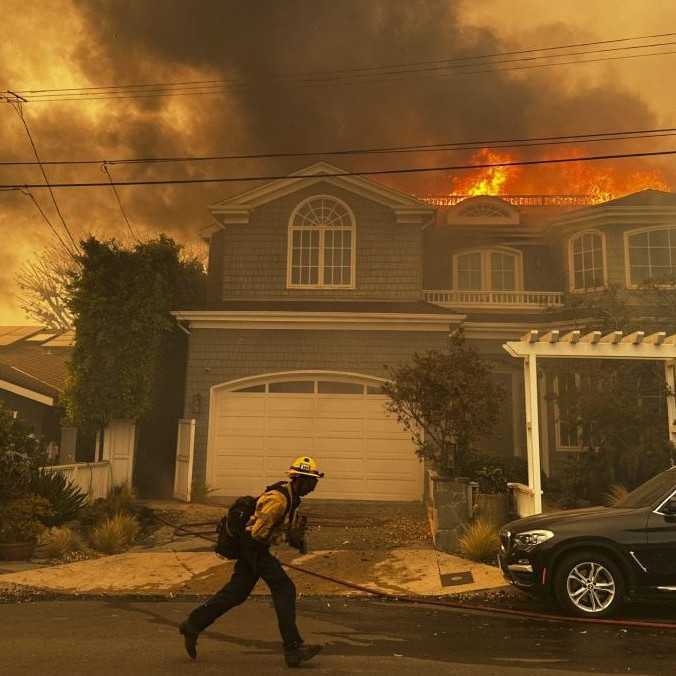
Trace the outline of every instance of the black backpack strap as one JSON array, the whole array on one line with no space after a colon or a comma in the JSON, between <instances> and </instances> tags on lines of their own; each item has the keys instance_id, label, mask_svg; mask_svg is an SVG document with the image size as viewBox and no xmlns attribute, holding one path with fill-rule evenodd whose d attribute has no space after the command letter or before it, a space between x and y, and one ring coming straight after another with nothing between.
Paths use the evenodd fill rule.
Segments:
<instances>
[{"instance_id":1,"label":"black backpack strap","mask_svg":"<svg viewBox=\"0 0 676 676\"><path fill-rule=\"evenodd\" d=\"M285 482L279 482L267 487L265 492L275 491L285 495L287 505L282 519L282 523L286 519L290 512L296 510L298 506L293 504L293 497L289 488L289 484Z\"/></svg>"}]
</instances>

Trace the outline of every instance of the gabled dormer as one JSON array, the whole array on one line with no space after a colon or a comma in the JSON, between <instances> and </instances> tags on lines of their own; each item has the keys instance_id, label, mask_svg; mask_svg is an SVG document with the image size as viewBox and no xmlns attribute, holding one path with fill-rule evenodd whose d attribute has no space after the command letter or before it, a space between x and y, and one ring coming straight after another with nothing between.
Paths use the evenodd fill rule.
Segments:
<instances>
[{"instance_id":1,"label":"gabled dormer","mask_svg":"<svg viewBox=\"0 0 676 676\"><path fill-rule=\"evenodd\" d=\"M254 299L419 300L422 295L422 229L434 216L436 210L411 196L326 163L320 162L288 176L210 205L215 224L202 232L210 247L210 300Z\"/></svg>"}]
</instances>

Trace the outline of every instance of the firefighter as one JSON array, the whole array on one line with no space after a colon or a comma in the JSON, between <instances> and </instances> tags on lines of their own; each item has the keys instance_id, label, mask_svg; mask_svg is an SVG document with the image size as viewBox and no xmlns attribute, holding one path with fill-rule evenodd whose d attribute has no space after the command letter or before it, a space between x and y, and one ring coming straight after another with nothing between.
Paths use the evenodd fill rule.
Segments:
<instances>
[{"instance_id":1,"label":"firefighter","mask_svg":"<svg viewBox=\"0 0 676 676\"><path fill-rule=\"evenodd\" d=\"M290 667L297 667L302 663L311 659L320 652L321 646L304 644L296 625L296 588L277 558L270 553L270 545L279 543L284 535L291 546L304 551L304 528L299 527L300 520L298 514L301 498L313 491L324 474L319 471L313 457L301 456L294 461L287 472L290 480L269 486L256 502L255 510L248 523L245 534L241 538L240 548L231 579L219 592L193 611L179 629L184 638L185 648L191 659L197 659L196 647L199 634L224 613L245 601L261 577L270 589L284 646L286 664Z\"/></svg>"}]
</instances>

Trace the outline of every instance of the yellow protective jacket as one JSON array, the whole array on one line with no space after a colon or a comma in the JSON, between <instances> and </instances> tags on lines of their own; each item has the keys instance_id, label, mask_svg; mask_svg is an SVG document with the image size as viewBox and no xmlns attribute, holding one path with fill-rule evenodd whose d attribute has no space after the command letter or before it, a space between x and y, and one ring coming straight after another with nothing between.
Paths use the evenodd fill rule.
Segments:
<instances>
[{"instance_id":1,"label":"yellow protective jacket","mask_svg":"<svg viewBox=\"0 0 676 676\"><path fill-rule=\"evenodd\" d=\"M293 495L293 491L290 482L283 485L289 493L294 504L288 505L287 496L278 490L268 490L258 499L255 512L246 528L254 540L267 544L278 544L289 529L295 527L298 516L298 507L301 501L298 497Z\"/></svg>"}]
</instances>

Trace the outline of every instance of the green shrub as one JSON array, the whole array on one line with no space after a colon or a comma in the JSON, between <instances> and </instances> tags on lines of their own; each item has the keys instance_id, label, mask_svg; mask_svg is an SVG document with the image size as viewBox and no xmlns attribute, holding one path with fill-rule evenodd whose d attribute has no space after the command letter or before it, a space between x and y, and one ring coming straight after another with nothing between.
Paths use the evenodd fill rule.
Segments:
<instances>
[{"instance_id":1,"label":"green shrub","mask_svg":"<svg viewBox=\"0 0 676 676\"><path fill-rule=\"evenodd\" d=\"M132 516L125 514L117 514L117 515L107 519L102 523L94 528L90 534L90 540L93 547L102 553L111 554L119 553L125 550L133 544L139 534L140 528L137 520Z\"/></svg>"},{"instance_id":2,"label":"green shrub","mask_svg":"<svg viewBox=\"0 0 676 676\"><path fill-rule=\"evenodd\" d=\"M60 527L54 527L42 533L40 540L40 544L44 549L45 553L49 558L58 559L63 558L71 553L81 551L84 547L82 540L78 534L70 528Z\"/></svg>"},{"instance_id":3,"label":"green shrub","mask_svg":"<svg viewBox=\"0 0 676 676\"><path fill-rule=\"evenodd\" d=\"M191 500L195 502L201 502L205 501L209 494L217 490L212 488L202 479L193 479L191 487Z\"/></svg>"},{"instance_id":4,"label":"green shrub","mask_svg":"<svg viewBox=\"0 0 676 676\"><path fill-rule=\"evenodd\" d=\"M46 499L51 506L52 514L44 523L48 527L58 526L75 519L80 511L87 503L87 496L61 472L38 470L33 475L31 482L31 489L33 493Z\"/></svg>"},{"instance_id":5,"label":"green shrub","mask_svg":"<svg viewBox=\"0 0 676 676\"><path fill-rule=\"evenodd\" d=\"M137 509L134 503L135 498L132 490L126 485L113 487L108 497L104 498L100 498L83 508L79 517L80 522L86 527L91 528L101 523L118 515L135 515Z\"/></svg>"},{"instance_id":6,"label":"green shrub","mask_svg":"<svg viewBox=\"0 0 676 676\"><path fill-rule=\"evenodd\" d=\"M463 555L472 560L483 562L494 561L500 546L498 531L492 523L479 519L469 525L459 541L460 549Z\"/></svg>"},{"instance_id":7,"label":"green shrub","mask_svg":"<svg viewBox=\"0 0 676 676\"><path fill-rule=\"evenodd\" d=\"M33 495L28 495L23 497L13 499L0 504L0 542L7 543L34 542L44 529L43 521L49 518L51 511L48 501L41 497Z\"/></svg>"}]
</instances>

